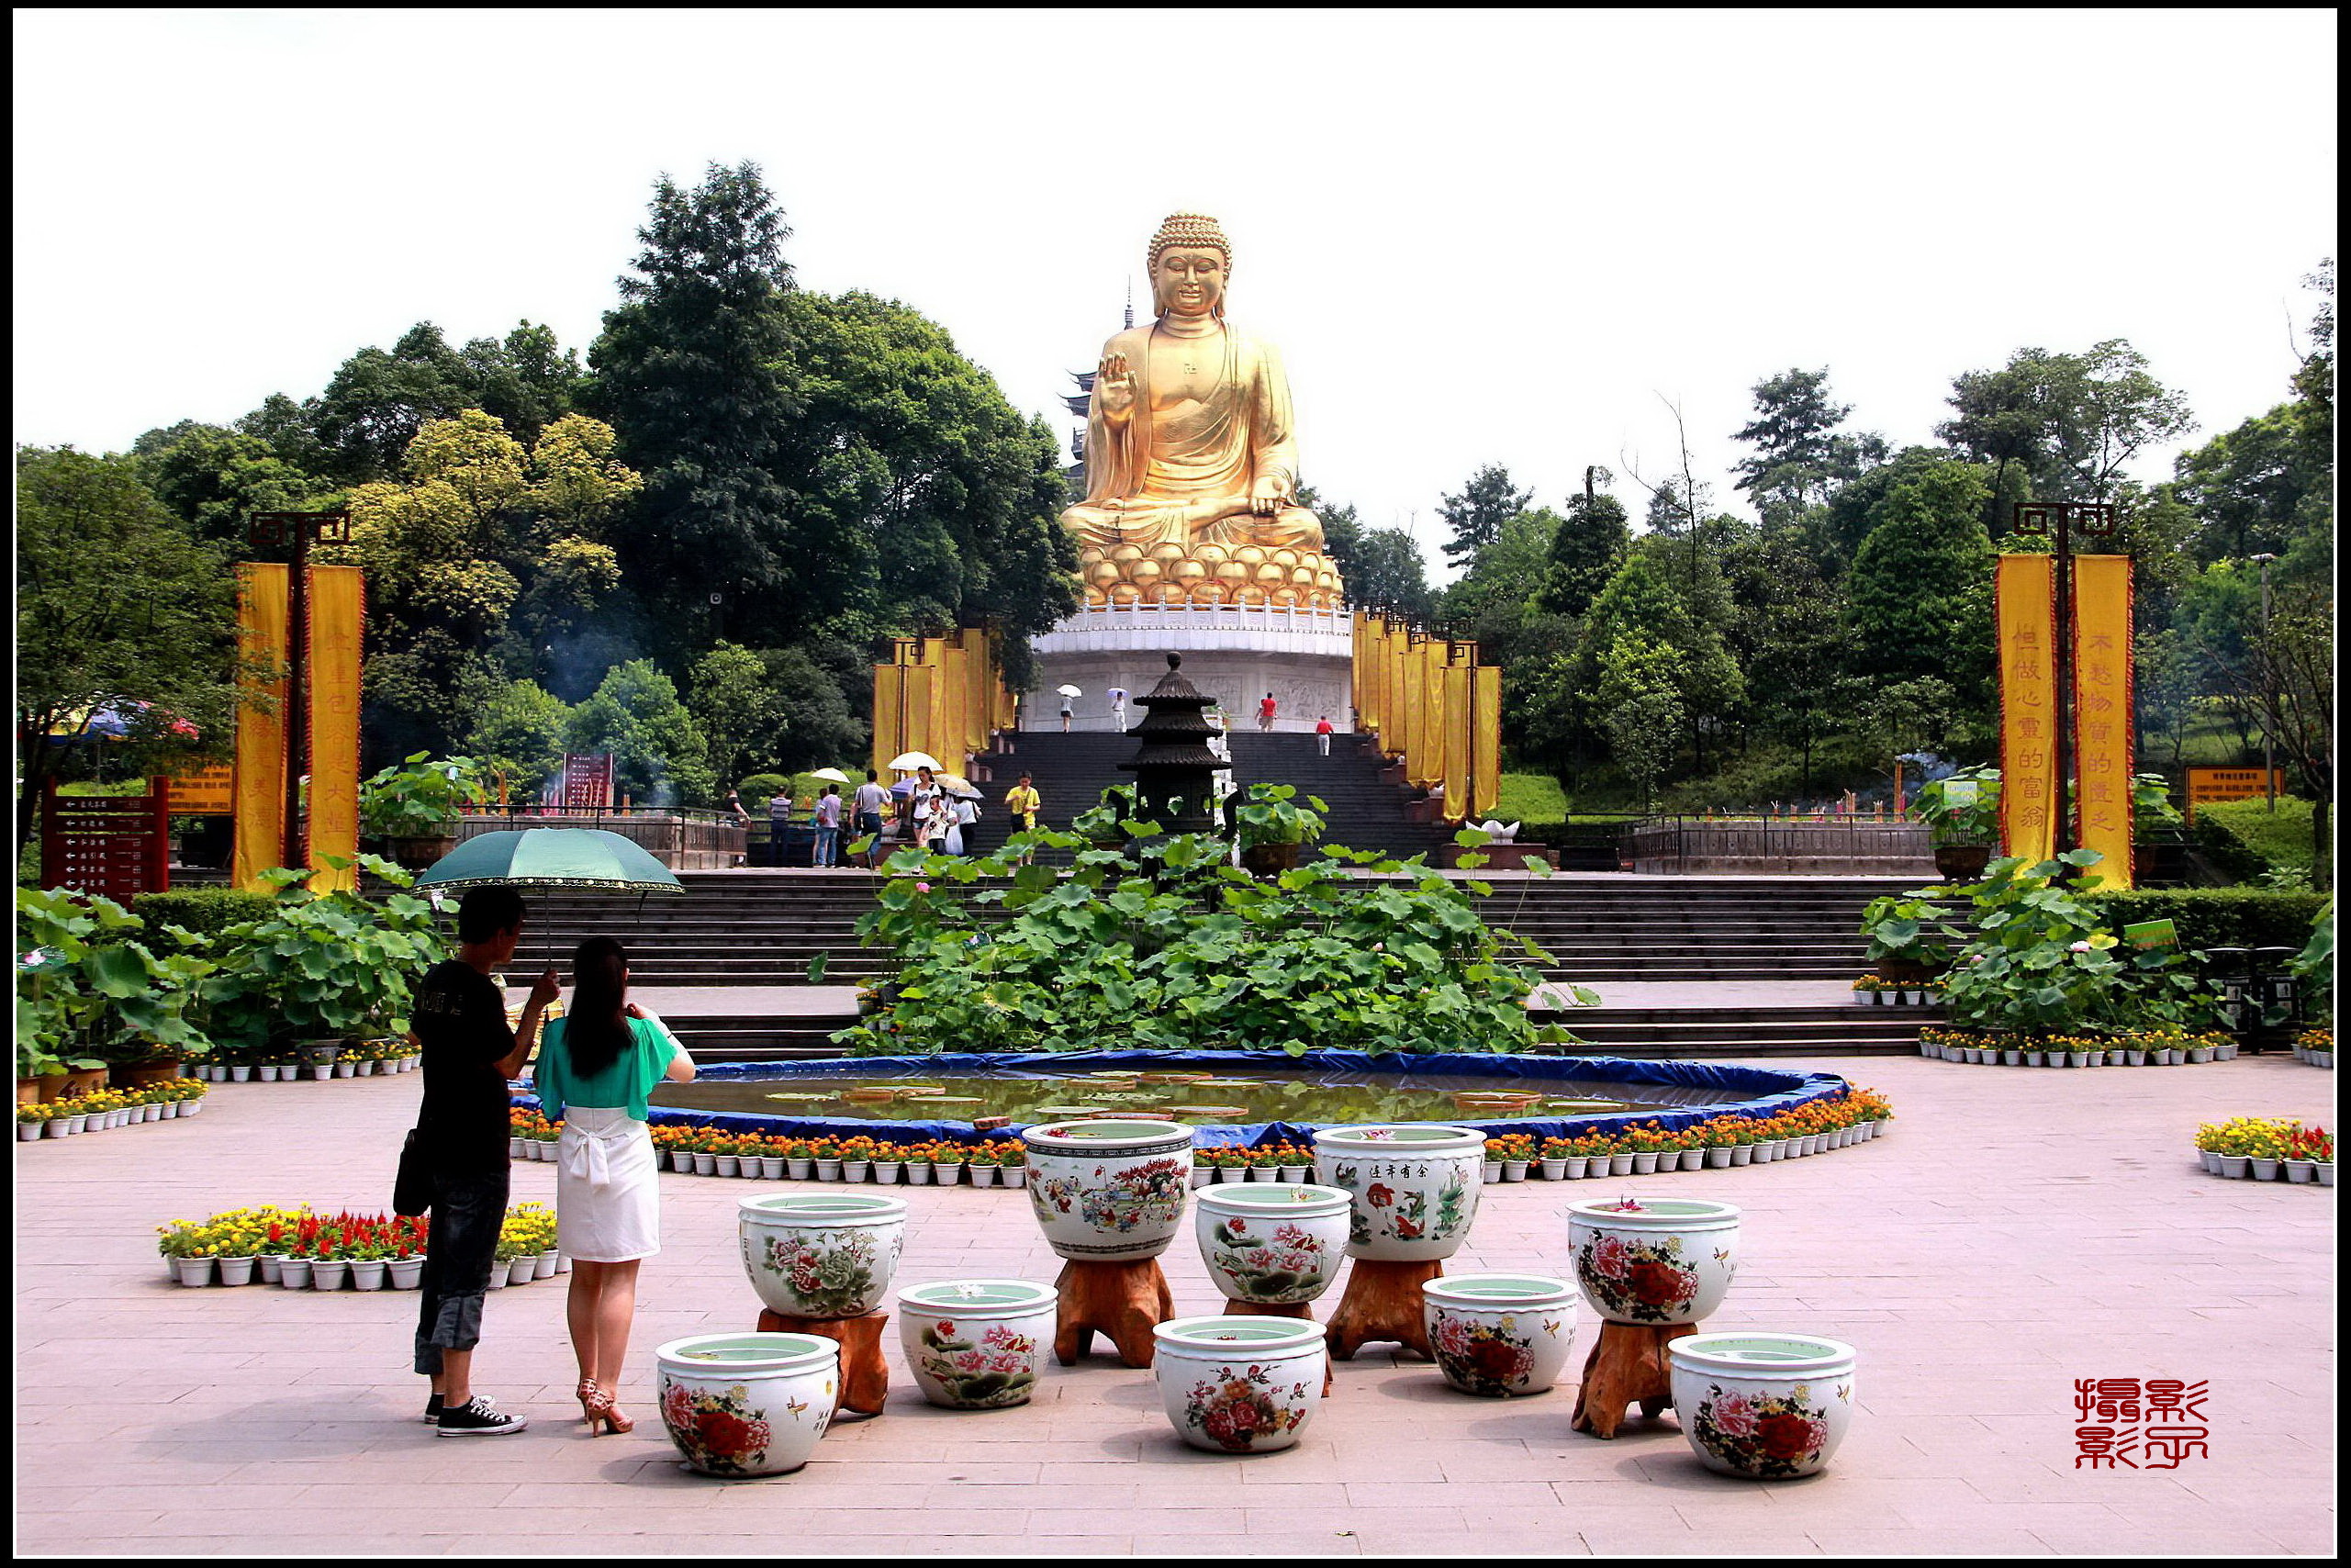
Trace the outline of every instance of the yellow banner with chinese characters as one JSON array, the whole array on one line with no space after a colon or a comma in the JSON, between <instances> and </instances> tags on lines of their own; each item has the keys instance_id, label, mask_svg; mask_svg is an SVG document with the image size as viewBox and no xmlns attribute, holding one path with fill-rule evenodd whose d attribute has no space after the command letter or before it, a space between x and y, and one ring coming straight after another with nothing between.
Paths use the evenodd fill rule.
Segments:
<instances>
[{"instance_id":1,"label":"yellow banner with chinese characters","mask_svg":"<svg viewBox=\"0 0 2351 1568\"><path fill-rule=\"evenodd\" d=\"M905 666L893 662L873 666L872 745L871 767L882 778L889 778L888 763L903 750L903 713Z\"/></svg>"},{"instance_id":2,"label":"yellow banner with chinese characters","mask_svg":"<svg viewBox=\"0 0 2351 1568\"><path fill-rule=\"evenodd\" d=\"M328 566L308 567L307 612L309 624L305 677L307 697L309 783L307 793L308 863L319 868L308 884L313 891L357 890L360 702L364 580L360 567ZM323 857L331 855L355 863L341 871L325 868Z\"/></svg>"},{"instance_id":3,"label":"yellow banner with chinese characters","mask_svg":"<svg viewBox=\"0 0 2351 1568\"><path fill-rule=\"evenodd\" d=\"M254 700L241 702L237 721L234 774L232 882L241 891L265 891L259 874L284 862L287 728L286 624L288 607L288 569L285 565L244 563L238 566L238 637L241 657L276 672L276 679L242 682L244 693Z\"/></svg>"},{"instance_id":4,"label":"yellow banner with chinese characters","mask_svg":"<svg viewBox=\"0 0 2351 1568\"><path fill-rule=\"evenodd\" d=\"M2132 887L2133 749L2132 558L2126 554L2077 555L2073 567L2075 738L2077 843L2103 857L2084 876L2109 890Z\"/></svg>"},{"instance_id":5,"label":"yellow banner with chinese characters","mask_svg":"<svg viewBox=\"0 0 2351 1568\"><path fill-rule=\"evenodd\" d=\"M2001 722L2001 835L2005 853L2036 863L2051 857L2054 845L2054 801L2057 739L2054 660L2054 557L2039 554L2002 554L1998 558L1995 581Z\"/></svg>"},{"instance_id":6,"label":"yellow banner with chinese characters","mask_svg":"<svg viewBox=\"0 0 2351 1568\"><path fill-rule=\"evenodd\" d=\"M1444 684L1445 756L1443 773L1445 801L1440 815L1449 823L1461 823L1471 808L1472 792L1472 742L1473 732L1472 681L1474 671L1475 644L1461 644L1459 650L1468 657L1448 664L1441 672Z\"/></svg>"},{"instance_id":7,"label":"yellow banner with chinese characters","mask_svg":"<svg viewBox=\"0 0 2351 1568\"><path fill-rule=\"evenodd\" d=\"M1501 668L1482 665L1473 670L1472 720L1474 757L1470 813L1482 820L1498 808L1500 774Z\"/></svg>"}]
</instances>

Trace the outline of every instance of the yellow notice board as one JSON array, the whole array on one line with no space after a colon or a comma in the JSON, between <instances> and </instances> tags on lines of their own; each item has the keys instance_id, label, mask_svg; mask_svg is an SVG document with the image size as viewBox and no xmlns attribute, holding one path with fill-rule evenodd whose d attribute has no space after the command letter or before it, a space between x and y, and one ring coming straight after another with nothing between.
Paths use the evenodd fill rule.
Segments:
<instances>
[{"instance_id":1,"label":"yellow notice board","mask_svg":"<svg viewBox=\"0 0 2351 1568\"><path fill-rule=\"evenodd\" d=\"M2088 869L2085 879L2110 890L2133 886L2132 776L2133 767L2132 670L2132 558L2126 554L2079 555L2074 562L2074 688L2077 840L2084 848L2099 851L2102 858Z\"/></svg>"},{"instance_id":2,"label":"yellow notice board","mask_svg":"<svg viewBox=\"0 0 2351 1568\"><path fill-rule=\"evenodd\" d=\"M2272 784L2278 794L2285 793L2285 774L2280 768L2267 776L2261 767L2228 767L2206 766L2190 766L2186 768L2186 816L2192 823L2199 805L2264 797L2270 793ZM178 784L174 783L174 806L177 810Z\"/></svg>"},{"instance_id":3,"label":"yellow notice board","mask_svg":"<svg viewBox=\"0 0 2351 1568\"><path fill-rule=\"evenodd\" d=\"M174 815L233 815L234 802L234 770L232 763L217 763L196 767L171 778L171 811Z\"/></svg>"},{"instance_id":4,"label":"yellow notice board","mask_svg":"<svg viewBox=\"0 0 2351 1568\"><path fill-rule=\"evenodd\" d=\"M2006 852L2037 863L2054 853L2056 744L2057 739L2054 664L2054 594L2053 557L2036 554L2003 554L1998 557L1995 583L2000 704L2002 837Z\"/></svg>"}]
</instances>

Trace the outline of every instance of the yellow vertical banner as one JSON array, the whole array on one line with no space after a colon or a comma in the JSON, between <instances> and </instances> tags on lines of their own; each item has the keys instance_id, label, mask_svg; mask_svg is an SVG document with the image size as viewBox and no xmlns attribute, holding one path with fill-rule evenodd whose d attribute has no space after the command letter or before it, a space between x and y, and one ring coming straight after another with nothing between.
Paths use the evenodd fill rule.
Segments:
<instances>
[{"instance_id":1,"label":"yellow vertical banner","mask_svg":"<svg viewBox=\"0 0 2351 1568\"><path fill-rule=\"evenodd\" d=\"M1410 721L1410 633L1403 628L1392 629L1387 639L1387 654L1384 659L1384 701L1392 729L1383 731L1382 750L1401 761L1406 750Z\"/></svg>"},{"instance_id":2,"label":"yellow vertical banner","mask_svg":"<svg viewBox=\"0 0 2351 1568\"><path fill-rule=\"evenodd\" d=\"M902 715L905 666L894 662L873 666L874 687L871 766L884 781L890 780L889 761L904 750Z\"/></svg>"},{"instance_id":3,"label":"yellow vertical banner","mask_svg":"<svg viewBox=\"0 0 2351 1568\"><path fill-rule=\"evenodd\" d=\"M1350 618L1349 703L1359 722L1367 708L1365 643L1366 623L1364 612L1359 610L1352 612Z\"/></svg>"},{"instance_id":4,"label":"yellow vertical banner","mask_svg":"<svg viewBox=\"0 0 2351 1568\"><path fill-rule=\"evenodd\" d=\"M1428 789L1442 782L1445 775L1444 670L1447 665L1449 644L1442 639L1430 638L1418 646L1416 678L1422 691L1422 708L1415 729L1414 745L1420 761L1419 772L1414 781Z\"/></svg>"},{"instance_id":5,"label":"yellow vertical banner","mask_svg":"<svg viewBox=\"0 0 2351 1568\"><path fill-rule=\"evenodd\" d=\"M2001 554L1996 566L1995 593L2000 690L2001 830L2004 852L2037 864L2054 854L2057 737L2054 661L2054 558L2043 554Z\"/></svg>"},{"instance_id":6,"label":"yellow vertical banner","mask_svg":"<svg viewBox=\"0 0 2351 1568\"><path fill-rule=\"evenodd\" d=\"M238 566L238 639L241 656L279 672L275 681L244 682L244 692L265 702L241 701L238 712L234 771L232 882L241 891L264 891L259 873L280 865L284 856L287 729L286 620L288 610L288 568L283 565L244 563Z\"/></svg>"},{"instance_id":7,"label":"yellow vertical banner","mask_svg":"<svg viewBox=\"0 0 2351 1568\"><path fill-rule=\"evenodd\" d=\"M2133 732L2132 598L2132 558L2127 554L2075 556L2073 566L2073 672L2077 843L2102 855L2084 876L2108 890L2132 888Z\"/></svg>"},{"instance_id":8,"label":"yellow vertical banner","mask_svg":"<svg viewBox=\"0 0 2351 1568\"><path fill-rule=\"evenodd\" d=\"M1498 808L1500 769L1501 669L1495 666L1479 666L1473 670L1472 726L1473 758L1471 812L1482 820Z\"/></svg>"},{"instance_id":9,"label":"yellow vertical banner","mask_svg":"<svg viewBox=\"0 0 2351 1568\"><path fill-rule=\"evenodd\" d=\"M985 630L972 629L964 634L967 646L966 750L976 754L990 750L997 722L991 704L995 683L992 639Z\"/></svg>"},{"instance_id":10,"label":"yellow vertical banner","mask_svg":"<svg viewBox=\"0 0 2351 1568\"><path fill-rule=\"evenodd\" d=\"M1406 780L1416 786L1425 786L1428 781L1424 773L1425 744L1421 738L1425 711L1420 646L1410 642L1407 636L1399 668L1402 695L1400 705L1402 722L1396 740L1404 757Z\"/></svg>"},{"instance_id":11,"label":"yellow vertical banner","mask_svg":"<svg viewBox=\"0 0 2351 1568\"><path fill-rule=\"evenodd\" d=\"M1444 806L1441 815L1449 822L1461 822L1471 808L1472 791L1471 743L1473 731L1472 679L1474 668L1475 644L1462 644L1457 651L1467 655L1466 662L1456 658L1442 669L1445 748L1443 771Z\"/></svg>"},{"instance_id":12,"label":"yellow vertical banner","mask_svg":"<svg viewBox=\"0 0 2351 1568\"><path fill-rule=\"evenodd\" d=\"M906 677L906 697L904 706L904 750L936 754L932 750L935 689L936 655L935 644L929 638L915 641Z\"/></svg>"},{"instance_id":13,"label":"yellow vertical banner","mask_svg":"<svg viewBox=\"0 0 2351 1568\"><path fill-rule=\"evenodd\" d=\"M948 772L963 772L964 730L963 699L968 689L965 652L959 632L936 641L939 710L935 730L936 744L930 748Z\"/></svg>"},{"instance_id":14,"label":"yellow vertical banner","mask_svg":"<svg viewBox=\"0 0 2351 1568\"><path fill-rule=\"evenodd\" d=\"M308 744L307 803L308 863L319 869L308 884L313 891L357 890L357 865L338 870L324 867L327 855L353 860L358 853L360 753L360 702L364 580L360 567L330 566L308 567L307 610L309 623L305 672Z\"/></svg>"}]
</instances>

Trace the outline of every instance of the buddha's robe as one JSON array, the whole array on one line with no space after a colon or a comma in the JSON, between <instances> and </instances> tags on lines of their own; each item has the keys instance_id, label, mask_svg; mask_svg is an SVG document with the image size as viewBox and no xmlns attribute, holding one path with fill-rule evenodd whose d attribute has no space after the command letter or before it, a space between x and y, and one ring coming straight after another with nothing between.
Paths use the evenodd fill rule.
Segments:
<instances>
[{"instance_id":1,"label":"buddha's robe","mask_svg":"<svg viewBox=\"0 0 2351 1568\"><path fill-rule=\"evenodd\" d=\"M1124 354L1134 383L1135 400L1122 420L1105 415L1099 378L1090 402L1086 447L1088 491L1085 500L1063 512L1063 521L1084 543L1099 547L1177 545L1188 552L1206 543L1322 550L1324 534L1315 512L1288 501L1297 484L1297 457L1289 390L1278 354L1271 344L1226 325L1219 340L1159 336L1160 365L1153 366L1153 326L1123 330L1106 342L1103 357ZM1167 356L1194 343L1211 359L1182 395L1170 395ZM1248 509L1252 487L1259 480L1271 480L1283 502L1273 515L1259 517Z\"/></svg>"}]
</instances>

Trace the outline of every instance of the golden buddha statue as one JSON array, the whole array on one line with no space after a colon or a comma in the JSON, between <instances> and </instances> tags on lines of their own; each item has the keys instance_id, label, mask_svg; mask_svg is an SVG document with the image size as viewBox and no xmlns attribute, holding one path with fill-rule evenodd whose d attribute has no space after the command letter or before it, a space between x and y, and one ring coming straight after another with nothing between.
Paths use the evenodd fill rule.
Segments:
<instances>
[{"instance_id":1,"label":"golden buddha statue","mask_svg":"<svg viewBox=\"0 0 2351 1568\"><path fill-rule=\"evenodd\" d=\"M1230 245L1214 218L1181 213L1170 216L1151 241L1148 258L1157 320L1114 335L1105 345L1091 395L1086 437L1087 496L1061 516L1080 544L1080 569L1089 605L1148 603L1338 607L1343 598L1338 572L1323 553L1324 534L1315 512L1294 503L1298 462L1286 376L1273 346L1225 322L1224 297L1230 269Z\"/></svg>"}]
</instances>

